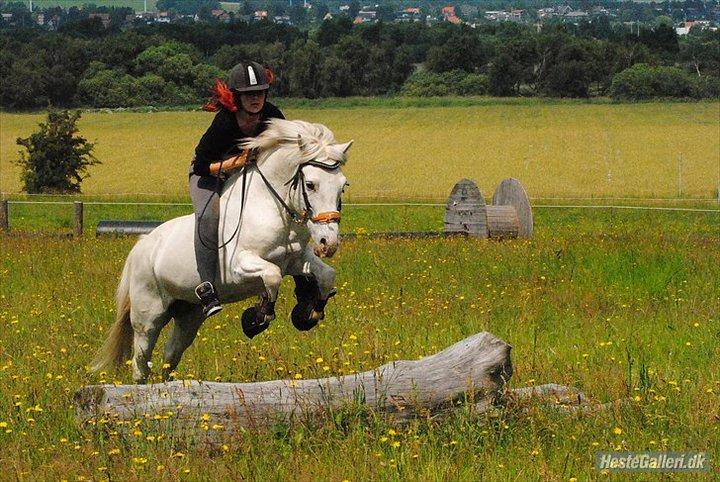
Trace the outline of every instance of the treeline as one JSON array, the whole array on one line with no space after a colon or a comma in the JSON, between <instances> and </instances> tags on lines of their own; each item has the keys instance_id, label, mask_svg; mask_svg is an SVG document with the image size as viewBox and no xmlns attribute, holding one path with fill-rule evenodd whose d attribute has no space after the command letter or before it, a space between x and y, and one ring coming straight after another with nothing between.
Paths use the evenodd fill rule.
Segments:
<instances>
[{"instance_id":1,"label":"treeline","mask_svg":"<svg viewBox=\"0 0 720 482\"><path fill-rule=\"evenodd\" d=\"M720 32L694 30L680 40L671 26L663 24L631 33L600 19L580 26L550 24L537 32L536 28L506 22L474 28L443 23L429 27L419 23L354 25L345 17L323 22L319 29L305 33L293 27L264 22L225 24L151 25L115 32L93 27L84 22L51 33L30 29L7 29L0 31L0 98L3 109L26 109L50 105L66 107L79 106L113 107L145 105L178 105L204 102L215 77L222 77L240 59L256 59L273 69L277 78L273 95L310 98L343 96L410 95L475 95L577 97L611 95L620 98L645 98L654 96L715 97L720 93ZM665 88L664 84L681 83L682 89Z\"/></svg>"}]
</instances>

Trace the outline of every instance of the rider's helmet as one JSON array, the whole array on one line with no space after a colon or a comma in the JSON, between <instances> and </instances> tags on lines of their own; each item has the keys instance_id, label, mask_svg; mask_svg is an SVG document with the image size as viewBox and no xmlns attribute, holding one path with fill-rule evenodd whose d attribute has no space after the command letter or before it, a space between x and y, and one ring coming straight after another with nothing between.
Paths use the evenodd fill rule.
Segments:
<instances>
[{"instance_id":1,"label":"rider's helmet","mask_svg":"<svg viewBox=\"0 0 720 482\"><path fill-rule=\"evenodd\" d=\"M232 90L239 93L247 92L268 90L273 80L272 72L256 62L250 61L243 61L234 66L230 72L228 86Z\"/></svg>"},{"instance_id":2,"label":"rider's helmet","mask_svg":"<svg viewBox=\"0 0 720 482\"><path fill-rule=\"evenodd\" d=\"M236 112L242 108L242 102L240 97L242 93L255 91L264 93L267 99L267 94L270 85L274 80L274 73L257 62L247 61L243 61L234 66L231 70L227 84L221 80L217 78L213 91L213 97L202 107L206 111L217 112L220 108L224 108L231 112Z\"/></svg>"}]
</instances>

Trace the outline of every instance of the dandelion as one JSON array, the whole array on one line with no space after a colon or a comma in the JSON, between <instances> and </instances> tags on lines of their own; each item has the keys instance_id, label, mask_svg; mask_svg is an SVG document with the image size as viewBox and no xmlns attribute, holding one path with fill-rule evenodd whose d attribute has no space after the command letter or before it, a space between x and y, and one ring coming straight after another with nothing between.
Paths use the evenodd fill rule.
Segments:
<instances>
[{"instance_id":1,"label":"dandelion","mask_svg":"<svg viewBox=\"0 0 720 482\"><path fill-rule=\"evenodd\" d=\"M395 442L391 442L393 443L391 444L393 448L399 448L401 444L399 441L393 441Z\"/></svg>"},{"instance_id":2,"label":"dandelion","mask_svg":"<svg viewBox=\"0 0 720 482\"><path fill-rule=\"evenodd\" d=\"M616 435L620 435L624 432L623 431L620 427L616 427L613 429L613 433Z\"/></svg>"}]
</instances>

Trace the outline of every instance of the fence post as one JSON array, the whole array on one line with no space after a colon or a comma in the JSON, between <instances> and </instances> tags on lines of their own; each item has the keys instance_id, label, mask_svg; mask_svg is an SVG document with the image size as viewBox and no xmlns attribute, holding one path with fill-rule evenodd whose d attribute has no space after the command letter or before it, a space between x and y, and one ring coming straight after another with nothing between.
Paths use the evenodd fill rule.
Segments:
<instances>
[{"instance_id":1,"label":"fence post","mask_svg":"<svg viewBox=\"0 0 720 482\"><path fill-rule=\"evenodd\" d=\"M4 233L9 233L9 218L8 201L4 199L0 203L0 231Z\"/></svg>"},{"instance_id":2,"label":"fence post","mask_svg":"<svg viewBox=\"0 0 720 482\"><path fill-rule=\"evenodd\" d=\"M75 200L74 205L74 233L75 237L82 237L83 231L83 203Z\"/></svg>"}]
</instances>

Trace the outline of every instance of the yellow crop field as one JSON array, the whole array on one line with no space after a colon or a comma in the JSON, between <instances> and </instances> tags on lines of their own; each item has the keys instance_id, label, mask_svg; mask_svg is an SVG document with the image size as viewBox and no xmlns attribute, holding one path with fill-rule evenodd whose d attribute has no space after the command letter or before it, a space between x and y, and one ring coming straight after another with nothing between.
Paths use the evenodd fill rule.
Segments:
<instances>
[{"instance_id":1,"label":"yellow crop field","mask_svg":"<svg viewBox=\"0 0 720 482\"><path fill-rule=\"evenodd\" d=\"M351 183L347 200L444 200L455 182L464 177L474 179L488 197L501 179L514 176L523 182L531 197L675 197L716 198L720 179L720 103L571 104L543 102L534 104L439 107L388 107L378 106L333 109L307 108L286 109L287 118L323 123L333 130L338 141L355 140L345 172ZM96 155L104 164L91 168L91 176L83 184L83 193L96 195L135 194L158 194L176 197L186 196L188 164L195 146L212 119L212 114L196 111L144 113L88 112L80 120L80 133L96 144ZM0 188L5 194L21 192L20 169L11 162L18 157L15 138L31 134L43 115L1 113Z\"/></svg>"}]
</instances>

